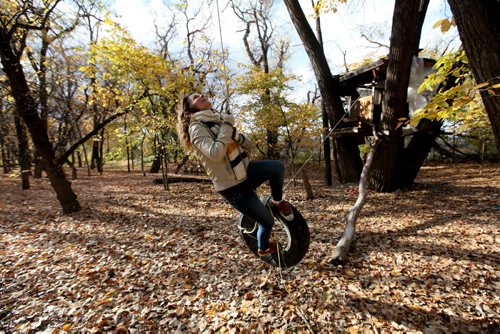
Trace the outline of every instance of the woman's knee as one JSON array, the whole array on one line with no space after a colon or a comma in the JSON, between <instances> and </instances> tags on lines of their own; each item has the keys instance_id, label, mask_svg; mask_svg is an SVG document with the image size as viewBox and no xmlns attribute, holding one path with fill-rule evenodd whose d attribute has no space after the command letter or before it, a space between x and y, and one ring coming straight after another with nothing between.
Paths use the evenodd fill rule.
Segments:
<instances>
[{"instance_id":1,"label":"woman's knee","mask_svg":"<svg viewBox=\"0 0 500 334\"><path fill-rule=\"evenodd\" d=\"M276 173L277 174L284 174L285 168L284 164L279 160L273 160L274 164L274 169Z\"/></svg>"}]
</instances>

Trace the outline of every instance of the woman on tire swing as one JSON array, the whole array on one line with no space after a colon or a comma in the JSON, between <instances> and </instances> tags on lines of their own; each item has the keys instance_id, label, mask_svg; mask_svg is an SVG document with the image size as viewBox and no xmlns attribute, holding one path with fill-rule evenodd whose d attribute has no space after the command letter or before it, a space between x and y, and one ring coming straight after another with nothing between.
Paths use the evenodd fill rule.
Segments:
<instances>
[{"instance_id":1,"label":"woman on tire swing","mask_svg":"<svg viewBox=\"0 0 500 334\"><path fill-rule=\"evenodd\" d=\"M183 98L182 105L178 112L178 122L177 127L181 144L189 151L194 153L200 160L204 168L214 184L215 189L223 197L239 212L252 218L258 223L257 240L259 257L276 253L278 248L276 242L270 240L274 219L272 214L260 200L254 190L265 182L269 181L272 196L271 201L277 208L280 214L285 220L290 221L294 219L292 208L283 198L284 166L279 160L263 160L249 161L245 150L249 150L253 147L251 141L236 130L233 116L229 114L219 114L212 109L212 104L204 94L191 93Z\"/></svg>"}]
</instances>

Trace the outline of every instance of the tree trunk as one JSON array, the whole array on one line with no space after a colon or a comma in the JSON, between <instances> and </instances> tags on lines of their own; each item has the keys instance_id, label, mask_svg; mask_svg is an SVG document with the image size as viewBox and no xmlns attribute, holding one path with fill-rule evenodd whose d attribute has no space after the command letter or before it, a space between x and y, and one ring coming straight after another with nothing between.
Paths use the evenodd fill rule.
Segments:
<instances>
[{"instance_id":1,"label":"tree trunk","mask_svg":"<svg viewBox=\"0 0 500 334\"><path fill-rule=\"evenodd\" d=\"M306 169L302 169L301 172L302 179L306 193L306 199L313 199L314 197L314 195L311 184L310 185L309 179L305 170Z\"/></svg>"},{"instance_id":2,"label":"tree trunk","mask_svg":"<svg viewBox=\"0 0 500 334\"><path fill-rule=\"evenodd\" d=\"M324 170L324 181L326 186L331 186L333 182L332 181L332 172L331 149L331 142L329 134L329 130L328 119L324 105L322 104L322 111L323 133L323 145L324 161L325 165Z\"/></svg>"},{"instance_id":3,"label":"tree trunk","mask_svg":"<svg viewBox=\"0 0 500 334\"><path fill-rule=\"evenodd\" d=\"M371 186L378 191L387 192L394 191L399 188L398 177L398 170L400 166L401 153L404 145L401 135L401 128L398 124L400 118L408 117L408 111L406 103L412 58L417 36L417 21L420 1L412 1L396 0L393 18L390 49L388 59L387 72L382 105L381 129L386 137L376 154L370 181Z\"/></svg>"},{"instance_id":4,"label":"tree trunk","mask_svg":"<svg viewBox=\"0 0 500 334\"><path fill-rule=\"evenodd\" d=\"M306 18L298 1L294 0L283 0L286 6L293 23L299 35L311 62L312 66L325 107L331 126L335 126L344 115L344 109L340 98L339 89L332 75L324 53L317 39ZM343 138L333 140L338 152L338 161L341 179L345 182L358 182L362 167L362 163L356 139L352 138Z\"/></svg>"},{"instance_id":5,"label":"tree trunk","mask_svg":"<svg viewBox=\"0 0 500 334\"><path fill-rule=\"evenodd\" d=\"M95 140L93 141L92 150L91 165L91 169L96 169L99 174L103 174L103 153L104 135L104 131L101 131L101 135L99 139L100 140Z\"/></svg>"},{"instance_id":6,"label":"tree trunk","mask_svg":"<svg viewBox=\"0 0 500 334\"><path fill-rule=\"evenodd\" d=\"M150 173L157 173L160 171L161 165L161 152L159 152L158 143L158 137L155 133L153 144L154 144L153 150L155 159L154 157L154 159L150 168Z\"/></svg>"},{"instance_id":7,"label":"tree trunk","mask_svg":"<svg viewBox=\"0 0 500 334\"><path fill-rule=\"evenodd\" d=\"M41 154L36 150L35 149L34 158L34 178L37 179L42 177L42 172L47 170L43 159Z\"/></svg>"},{"instance_id":8,"label":"tree trunk","mask_svg":"<svg viewBox=\"0 0 500 334\"><path fill-rule=\"evenodd\" d=\"M56 159L54 150L49 138L47 130L37 112L37 106L29 90L25 75L19 59L14 53L11 47L9 36L6 31L0 28L0 56L4 71L9 81L17 112L22 117L30 132L34 144L37 150L41 153L47 164L47 171L50 182L56 194L64 213L69 213L79 211L81 207L73 190L63 171L62 165L56 165L55 161Z\"/></svg>"},{"instance_id":9,"label":"tree trunk","mask_svg":"<svg viewBox=\"0 0 500 334\"><path fill-rule=\"evenodd\" d=\"M6 149L3 138L3 132L0 136L0 143L1 157L3 172L4 174L8 174L10 171Z\"/></svg>"},{"instance_id":10,"label":"tree trunk","mask_svg":"<svg viewBox=\"0 0 500 334\"><path fill-rule=\"evenodd\" d=\"M127 170L129 174L131 172L130 157L130 150L128 141L127 128L127 117L124 117L124 125L125 143L126 148L127 164Z\"/></svg>"},{"instance_id":11,"label":"tree trunk","mask_svg":"<svg viewBox=\"0 0 500 334\"><path fill-rule=\"evenodd\" d=\"M342 177L338 161L339 161L339 157L337 148L335 144L335 142L332 143L334 144L332 148L333 156L334 168L337 182L340 183L344 183Z\"/></svg>"},{"instance_id":12,"label":"tree trunk","mask_svg":"<svg viewBox=\"0 0 500 334\"><path fill-rule=\"evenodd\" d=\"M0 142L1 158L3 170L3 173L6 174L10 172L10 163L8 158L8 154L5 140L5 136L7 133L6 120L4 115L5 115L3 107L3 98L4 97L0 96Z\"/></svg>"},{"instance_id":13,"label":"tree trunk","mask_svg":"<svg viewBox=\"0 0 500 334\"><path fill-rule=\"evenodd\" d=\"M164 146L162 146L161 151L161 155L162 159L159 159L163 162L162 165L162 177L163 181L164 189L168 191L169 189L168 169L168 163L166 151Z\"/></svg>"},{"instance_id":14,"label":"tree trunk","mask_svg":"<svg viewBox=\"0 0 500 334\"><path fill-rule=\"evenodd\" d=\"M399 175L399 188L409 188L413 183L421 167L435 143L436 139L440 132L442 122L429 120L424 118L418 123L417 128L418 132L414 134L408 146L403 151L401 171Z\"/></svg>"},{"instance_id":15,"label":"tree trunk","mask_svg":"<svg viewBox=\"0 0 500 334\"><path fill-rule=\"evenodd\" d=\"M326 186L331 186L332 184L331 154L331 141L329 135L328 136L329 131L328 114L327 116L325 105L323 101L321 103L322 118L323 130L323 145L324 161L325 165L324 170L324 181ZM316 13L316 32L319 44L322 50L324 51L323 37L322 36L321 21L319 13ZM313 7L315 7L314 0L312 0Z\"/></svg>"},{"instance_id":16,"label":"tree trunk","mask_svg":"<svg viewBox=\"0 0 500 334\"><path fill-rule=\"evenodd\" d=\"M42 36L41 41L39 65L37 65L34 59L28 55L32 63L33 68L38 78L38 98L40 110L40 117L46 128L48 125L48 104L47 81L47 54L49 46L48 38L47 37L48 30L45 26L41 32ZM43 159L40 153L35 149L34 158L34 178L42 178L42 171L46 171L46 167Z\"/></svg>"},{"instance_id":17,"label":"tree trunk","mask_svg":"<svg viewBox=\"0 0 500 334\"><path fill-rule=\"evenodd\" d=\"M96 161L98 153L98 147L96 142L94 141L92 141L92 147L90 163L90 169L93 170L96 168Z\"/></svg>"},{"instance_id":18,"label":"tree trunk","mask_svg":"<svg viewBox=\"0 0 500 334\"><path fill-rule=\"evenodd\" d=\"M146 175L144 168L144 142L146 137L146 133L143 133L143 137L142 138L140 147L141 159L141 169L143 176L147 176Z\"/></svg>"},{"instance_id":19,"label":"tree trunk","mask_svg":"<svg viewBox=\"0 0 500 334\"><path fill-rule=\"evenodd\" d=\"M358 145L357 140L352 138L346 137L340 137L334 139L334 144L336 148L337 156L338 157L337 162L342 182L345 183L358 182L363 166ZM356 159L350 155L356 152Z\"/></svg>"},{"instance_id":20,"label":"tree trunk","mask_svg":"<svg viewBox=\"0 0 500 334\"><path fill-rule=\"evenodd\" d=\"M278 140L278 135L277 130L278 129L270 127L266 129L267 147L267 158L270 159L278 159L281 157L277 148Z\"/></svg>"},{"instance_id":21,"label":"tree trunk","mask_svg":"<svg viewBox=\"0 0 500 334\"><path fill-rule=\"evenodd\" d=\"M422 29L425 18L430 0L421 0L420 5L417 16L416 23L415 40L414 38L413 54L418 57L419 51L419 46L421 38Z\"/></svg>"},{"instance_id":22,"label":"tree trunk","mask_svg":"<svg viewBox=\"0 0 500 334\"><path fill-rule=\"evenodd\" d=\"M461 40L471 68L472 72L477 83L489 82L491 85L500 83L500 18L500 4L498 0L470 0L466 1L456 0L448 0L451 9L457 25ZM481 90L481 96L490 121L492 126L495 138L497 151L500 151L500 88L495 89Z\"/></svg>"},{"instance_id":23,"label":"tree trunk","mask_svg":"<svg viewBox=\"0 0 500 334\"><path fill-rule=\"evenodd\" d=\"M161 154L159 153L157 153L153 161L150 169L150 173L157 173L160 171L161 165Z\"/></svg>"},{"instance_id":24,"label":"tree trunk","mask_svg":"<svg viewBox=\"0 0 500 334\"><path fill-rule=\"evenodd\" d=\"M331 154L332 149L330 137L328 129L329 128L328 123L328 116L326 115L326 111L325 107L321 101L321 119L323 123L323 152L325 164L325 168L323 171L323 178L326 186L332 186L332 152Z\"/></svg>"},{"instance_id":25,"label":"tree trunk","mask_svg":"<svg viewBox=\"0 0 500 334\"><path fill-rule=\"evenodd\" d=\"M31 168L31 159L29 151L29 142L25 127L20 118L17 112L15 112L14 117L15 126L17 135L18 142L19 156L19 162L21 175L22 185L22 189L26 190L30 188L30 184L29 179Z\"/></svg>"},{"instance_id":26,"label":"tree trunk","mask_svg":"<svg viewBox=\"0 0 500 334\"><path fill-rule=\"evenodd\" d=\"M126 148L127 164L127 170L129 174L131 171L130 154L130 149L128 144L128 140L126 138L125 141Z\"/></svg>"},{"instance_id":27,"label":"tree trunk","mask_svg":"<svg viewBox=\"0 0 500 334\"><path fill-rule=\"evenodd\" d=\"M104 134L105 136L104 127L101 131L100 141L98 142L99 156L98 162L97 169L100 175L104 174L103 173L104 157L103 151L104 145Z\"/></svg>"},{"instance_id":28,"label":"tree trunk","mask_svg":"<svg viewBox=\"0 0 500 334\"><path fill-rule=\"evenodd\" d=\"M397 190L399 186L397 180L397 175L398 159L403 147L403 142L399 135L399 137L385 138L386 140L380 143L380 146L376 153L373 164L372 170L370 177L369 186L376 191L383 192L391 192Z\"/></svg>"}]
</instances>

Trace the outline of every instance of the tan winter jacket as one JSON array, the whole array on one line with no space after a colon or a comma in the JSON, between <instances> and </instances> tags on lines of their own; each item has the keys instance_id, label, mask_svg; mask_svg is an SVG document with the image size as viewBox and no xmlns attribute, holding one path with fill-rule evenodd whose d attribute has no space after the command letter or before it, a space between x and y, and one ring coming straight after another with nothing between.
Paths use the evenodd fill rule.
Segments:
<instances>
[{"instance_id":1,"label":"tan winter jacket","mask_svg":"<svg viewBox=\"0 0 500 334\"><path fill-rule=\"evenodd\" d=\"M231 164L227 151L236 145L240 153L244 153L242 147L246 150L251 150L252 144L250 140L241 134L238 144L231 138L233 134L233 127L226 123L210 124L199 121L193 121L190 125L189 130L190 140L192 144L194 153L200 160L205 170L212 180L216 191L221 191L232 187L242 182L246 179L246 173L242 178L238 178ZM243 154L243 162L246 170L249 161L245 154Z\"/></svg>"}]
</instances>

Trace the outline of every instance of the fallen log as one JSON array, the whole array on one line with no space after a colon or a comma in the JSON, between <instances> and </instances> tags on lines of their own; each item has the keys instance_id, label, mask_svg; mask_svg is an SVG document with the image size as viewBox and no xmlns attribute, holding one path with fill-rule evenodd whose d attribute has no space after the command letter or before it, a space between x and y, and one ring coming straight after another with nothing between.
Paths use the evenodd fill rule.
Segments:
<instances>
[{"instance_id":1,"label":"fallen log","mask_svg":"<svg viewBox=\"0 0 500 334\"><path fill-rule=\"evenodd\" d=\"M201 183L210 182L210 179L209 179L205 177L189 176L177 175L173 176L169 175L167 177L167 181L169 184L176 183L187 183L192 182L196 183L197 182ZM154 180L154 184L163 184L163 178L157 178L155 179Z\"/></svg>"}]
</instances>

